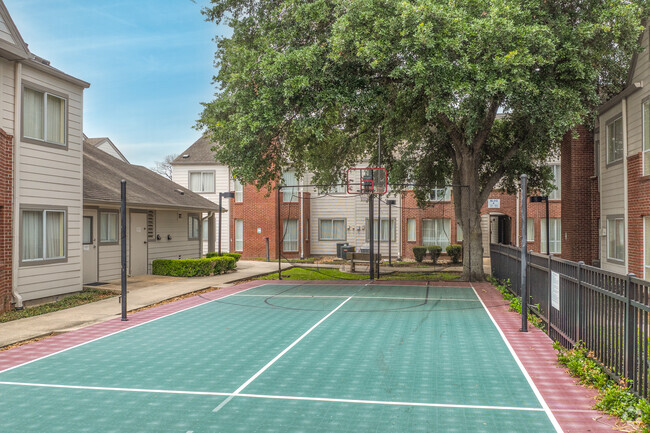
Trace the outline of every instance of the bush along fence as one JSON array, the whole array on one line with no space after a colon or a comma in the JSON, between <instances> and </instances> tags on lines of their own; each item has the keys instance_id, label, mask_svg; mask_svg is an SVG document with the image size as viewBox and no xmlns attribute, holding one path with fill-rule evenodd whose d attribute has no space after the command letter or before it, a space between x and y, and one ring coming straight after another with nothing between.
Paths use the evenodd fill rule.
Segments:
<instances>
[{"instance_id":1,"label":"bush along fence","mask_svg":"<svg viewBox=\"0 0 650 433\"><path fill-rule=\"evenodd\" d=\"M221 257L230 257L234 258L237 263L241 259L241 254L240 253L236 253L224 252L225 253L221 253ZM220 256L218 252L212 252L206 254L206 258L211 258Z\"/></svg>"},{"instance_id":2,"label":"bush along fence","mask_svg":"<svg viewBox=\"0 0 650 433\"><path fill-rule=\"evenodd\" d=\"M636 278L633 274L623 275L588 266L581 262L577 263L546 255L528 252L527 285L530 309L544 321L550 337L565 347L571 348L579 342L602 364L614 379L627 378L632 390L643 398L648 398L650 389L649 383L650 323L650 282ZM513 291L520 296L521 292L521 270L520 249L513 246L490 244L492 276L502 281L509 280Z\"/></svg>"},{"instance_id":3,"label":"bush along fence","mask_svg":"<svg viewBox=\"0 0 650 433\"><path fill-rule=\"evenodd\" d=\"M433 264L437 264L442 251L442 246L431 245L429 246L415 246L412 248L416 262L423 262L426 256L428 250ZM462 245L456 244L446 246L446 253L452 261L452 263L460 263L462 256Z\"/></svg>"},{"instance_id":4,"label":"bush along fence","mask_svg":"<svg viewBox=\"0 0 650 433\"><path fill-rule=\"evenodd\" d=\"M234 257L225 256L221 257L216 257L196 259L182 259L178 260L168 259L157 259L152 262L152 274L157 275L185 277L207 276L225 273L226 271L235 269L236 265L236 260Z\"/></svg>"}]
</instances>

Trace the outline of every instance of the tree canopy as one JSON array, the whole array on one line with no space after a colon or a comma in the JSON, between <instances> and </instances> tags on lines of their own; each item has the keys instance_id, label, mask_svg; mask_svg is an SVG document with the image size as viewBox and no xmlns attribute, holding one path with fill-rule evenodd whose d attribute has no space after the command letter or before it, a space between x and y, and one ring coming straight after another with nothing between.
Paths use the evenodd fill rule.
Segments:
<instances>
[{"instance_id":1,"label":"tree canopy","mask_svg":"<svg viewBox=\"0 0 650 433\"><path fill-rule=\"evenodd\" d=\"M389 171L392 184L408 180L421 186L420 191L442 184L471 185L471 192L454 186L456 212L461 220L464 233L480 232L480 208L498 181L503 189L514 191L519 174L527 172L532 186L548 191L550 171L543 162L558 149L559 139L578 123L585 122L600 103L623 88L631 55L639 49L638 39L646 9L645 0L379 0L214 0L204 12L209 20L230 25L232 36L217 38L215 83L219 86L214 100L205 104L198 126L207 130L216 144L216 158L229 165L242 181L262 185L278 179L284 167L313 172L318 183L339 183L341 172L366 157L376 157L377 127L382 126L382 161Z\"/></svg>"}]
</instances>

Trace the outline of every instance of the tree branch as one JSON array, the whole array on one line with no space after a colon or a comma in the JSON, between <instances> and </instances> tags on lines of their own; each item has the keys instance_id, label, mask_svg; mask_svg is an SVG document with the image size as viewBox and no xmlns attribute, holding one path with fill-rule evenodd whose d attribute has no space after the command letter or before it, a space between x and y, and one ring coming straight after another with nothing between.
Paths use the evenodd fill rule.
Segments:
<instances>
[{"instance_id":1,"label":"tree branch","mask_svg":"<svg viewBox=\"0 0 650 433\"><path fill-rule=\"evenodd\" d=\"M486 201L489 195L492 191L497 182L504 176L506 169L506 163L516 154L520 147L520 144L515 144L507 151L506 155L502 158L499 166L487 180L483 186L481 191L479 197L482 203Z\"/></svg>"},{"instance_id":2,"label":"tree branch","mask_svg":"<svg viewBox=\"0 0 650 433\"><path fill-rule=\"evenodd\" d=\"M478 152L486 140L491 130L495 120L497 112L501 102L497 99L493 99L484 118L480 129L474 138L472 144L472 148L474 152Z\"/></svg>"}]
</instances>

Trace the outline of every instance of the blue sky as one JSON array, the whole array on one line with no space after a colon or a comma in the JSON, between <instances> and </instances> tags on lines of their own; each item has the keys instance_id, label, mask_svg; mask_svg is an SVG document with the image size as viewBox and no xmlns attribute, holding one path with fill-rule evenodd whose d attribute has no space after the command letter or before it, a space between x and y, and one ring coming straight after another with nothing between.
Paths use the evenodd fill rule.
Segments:
<instances>
[{"instance_id":1,"label":"blue sky","mask_svg":"<svg viewBox=\"0 0 650 433\"><path fill-rule=\"evenodd\" d=\"M32 52L51 61L52 66L92 84L84 93L84 131L90 137L109 136L131 163L150 166L168 154L179 154L200 136L200 132L192 128L201 110L200 102L211 101L215 90L212 79L216 72L213 66L215 49L214 36L227 30L203 19L200 9L209 4L207 0L3 0L20 33Z\"/></svg>"}]
</instances>

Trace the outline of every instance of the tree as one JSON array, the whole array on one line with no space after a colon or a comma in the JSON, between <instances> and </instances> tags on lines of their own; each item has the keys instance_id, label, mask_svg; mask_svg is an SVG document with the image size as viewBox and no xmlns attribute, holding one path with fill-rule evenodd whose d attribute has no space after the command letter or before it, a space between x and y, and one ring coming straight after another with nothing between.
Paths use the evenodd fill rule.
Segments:
<instances>
[{"instance_id":1,"label":"tree","mask_svg":"<svg viewBox=\"0 0 650 433\"><path fill-rule=\"evenodd\" d=\"M290 167L298 172L313 171L317 183L337 183L340 172L366 156L376 160L377 129L382 126L382 161L389 170L391 183L415 182L418 197L437 185L453 183L455 210L472 253L464 255L464 278L483 280L480 209L497 183L507 191L515 190L519 174L528 173L530 187L550 190L550 171L542 162L558 149L560 138L578 123L587 121L596 106L622 88L631 55L637 50L645 4L631 0L379 0L214 0L204 12L209 20L230 25L233 36L217 38L216 65L219 69L215 81L220 87L213 101L205 104L198 126L207 130L218 145L214 149L218 160L231 166L240 180L262 186L278 179L283 167Z\"/></svg>"},{"instance_id":2,"label":"tree","mask_svg":"<svg viewBox=\"0 0 650 433\"><path fill-rule=\"evenodd\" d=\"M169 154L164 157L163 161L156 161L154 166L149 169L153 171L171 180L172 180L172 166L171 164L178 155L174 154Z\"/></svg>"}]
</instances>

